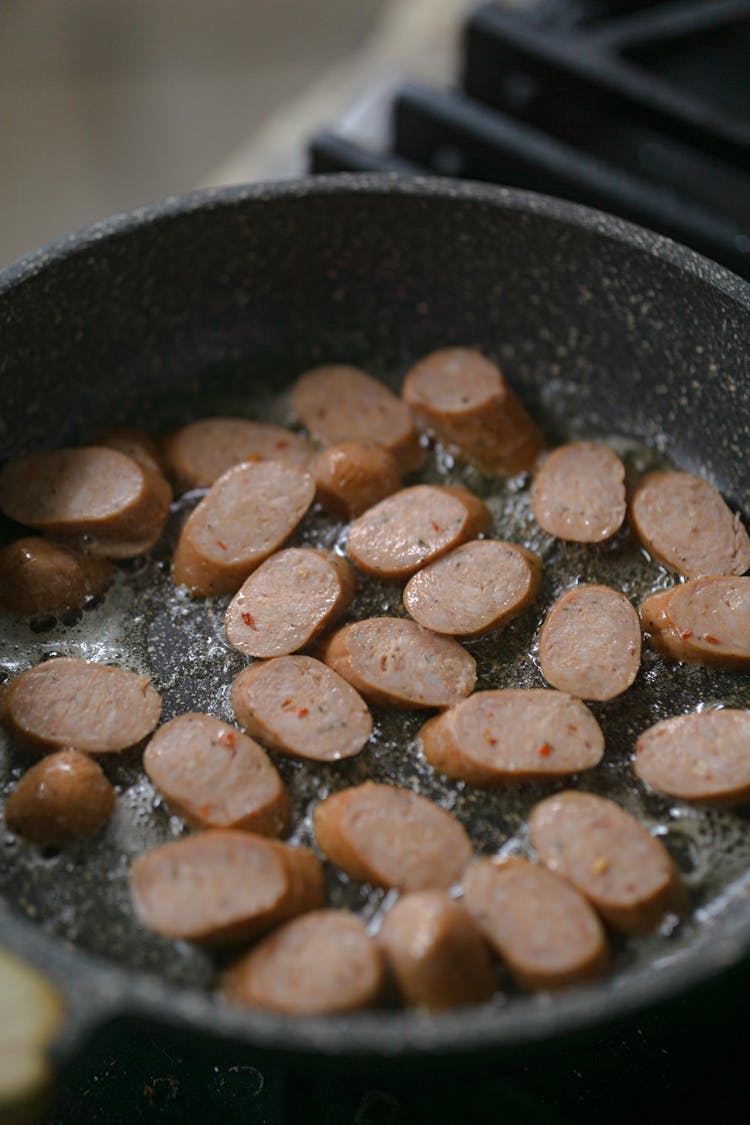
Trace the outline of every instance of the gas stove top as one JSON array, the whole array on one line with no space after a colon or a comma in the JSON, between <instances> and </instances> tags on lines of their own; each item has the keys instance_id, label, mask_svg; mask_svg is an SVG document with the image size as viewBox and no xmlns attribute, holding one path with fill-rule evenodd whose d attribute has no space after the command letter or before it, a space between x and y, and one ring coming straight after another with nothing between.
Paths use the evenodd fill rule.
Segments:
<instances>
[{"instance_id":1,"label":"gas stove top","mask_svg":"<svg viewBox=\"0 0 750 1125\"><path fill-rule=\"evenodd\" d=\"M542 0L530 7L513 11L490 2L469 18L464 31L463 69L457 86L448 90L403 83L385 105L380 101L380 146L362 137L362 115L352 114L340 131L318 133L309 148L312 171L379 170L441 174L537 190L609 211L682 241L745 277L750 277L750 2L743 0Z\"/></svg>"}]
</instances>

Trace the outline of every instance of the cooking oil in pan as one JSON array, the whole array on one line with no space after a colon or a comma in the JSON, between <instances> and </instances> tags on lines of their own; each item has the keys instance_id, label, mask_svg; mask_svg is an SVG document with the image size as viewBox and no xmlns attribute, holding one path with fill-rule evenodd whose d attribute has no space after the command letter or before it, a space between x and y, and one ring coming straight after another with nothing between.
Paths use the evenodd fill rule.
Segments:
<instances>
[{"instance_id":1,"label":"cooking oil in pan","mask_svg":"<svg viewBox=\"0 0 750 1125\"><path fill-rule=\"evenodd\" d=\"M436 775L419 753L416 737L425 715L375 709L372 741L359 757L333 764L306 763L271 754L287 784L294 811L291 843L316 846L310 816L313 805L332 791L371 779L413 788L455 814L463 822L479 854L532 854L525 829L529 811L536 801L571 784L616 800L659 835L675 856L691 893L691 908L684 921L669 920L658 936L617 941L614 972L624 973L653 961L678 957L701 939L709 923L731 907L739 878L750 865L750 828L742 812L708 810L649 793L632 772L632 754L638 733L661 718L707 707L750 706L750 689L743 674L668 663L645 647L637 682L622 698L590 707L605 731L607 751L600 766L571 781L484 792ZM4 616L0 633L0 673L4 680L52 656L69 655L118 665L149 675L164 699L164 720L191 709L233 721L228 688L248 660L227 644L222 623L229 598L193 600L170 582L169 560L179 525L201 494L196 492L177 500L166 537L149 557L118 564L111 586L100 601L63 619L29 625ZM43 852L6 832L0 882L6 900L49 931L130 968L151 970L176 982L209 988L215 983L217 964L210 954L183 943L168 942L143 930L136 922L129 900L127 873L134 856L185 831L142 771L140 749L100 760L118 792L117 810L106 830L57 852ZM492 536L523 544L543 557L544 579L536 604L502 631L466 644L478 662L478 688L545 686L537 660L538 630L548 609L562 592L581 581L605 583L624 592L635 604L675 580L640 549L625 528L599 547L571 544L552 539L537 526L531 513L528 476L498 480L457 462L438 445L431 449L421 480L464 485L485 499L493 514ZM376 928L386 897L384 892L355 882L327 864L329 903L358 910ZM404 615L400 586L358 576L358 593L348 616ZM296 545L324 546L343 552L347 529L314 506L292 538ZM621 437L605 436L634 476L664 465L662 456ZM0 794L5 798L28 763L0 734ZM266 419L284 422L284 400L267 403Z\"/></svg>"}]
</instances>

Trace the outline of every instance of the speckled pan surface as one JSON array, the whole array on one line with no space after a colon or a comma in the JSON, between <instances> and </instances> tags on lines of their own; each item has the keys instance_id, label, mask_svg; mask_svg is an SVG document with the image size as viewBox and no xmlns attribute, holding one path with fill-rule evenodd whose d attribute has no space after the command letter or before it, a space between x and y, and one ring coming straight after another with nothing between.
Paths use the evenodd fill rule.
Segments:
<instances>
[{"instance_id":1,"label":"speckled pan surface","mask_svg":"<svg viewBox=\"0 0 750 1125\"><path fill-rule=\"evenodd\" d=\"M77 441L104 427L145 417L153 404L164 424L185 416L186 404L220 388L228 395L254 384L279 390L303 369L336 356L381 374L403 371L411 360L439 344L472 344L496 356L527 403L557 398L561 418L578 412L592 431L629 435L714 480L736 506L750 511L746 452L750 426L750 288L727 272L673 243L609 217L531 194L444 181L342 176L192 195L109 220L35 254L0 274L0 459L31 449ZM742 896L750 877L717 919L682 956L642 965L601 984L548 999L536 997L434 1018L386 1012L329 1020L296 1021L226 1010L203 992L169 985L153 974L131 973L69 946L2 905L2 939L37 962L63 983L76 976L70 1044L80 1027L110 1011L128 1011L179 1021L263 1046L305 1052L382 1055L499 1049L591 1026L682 990L742 957L750 947L750 913Z\"/></svg>"}]
</instances>

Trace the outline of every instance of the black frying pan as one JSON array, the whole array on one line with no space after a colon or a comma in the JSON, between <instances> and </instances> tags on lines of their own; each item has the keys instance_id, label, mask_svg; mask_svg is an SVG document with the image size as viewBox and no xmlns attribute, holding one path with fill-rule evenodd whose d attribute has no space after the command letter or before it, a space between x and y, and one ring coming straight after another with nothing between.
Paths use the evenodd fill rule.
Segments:
<instances>
[{"instance_id":1,"label":"black frying pan","mask_svg":"<svg viewBox=\"0 0 750 1125\"><path fill-rule=\"evenodd\" d=\"M161 425L200 414L207 401L227 404L284 384L306 367L336 358L397 378L412 359L440 344L472 344L498 357L522 397L551 411L552 422L629 435L664 451L681 466L708 475L739 508L750 510L746 452L750 419L750 287L721 268L658 236L592 211L522 192L444 181L343 175L276 185L198 193L103 222L23 260L0 275L0 460L35 448L76 442L118 422L158 420ZM405 1059L486 1052L502 1059L515 1050L601 1026L709 980L750 950L750 874L735 878L710 924L694 927L688 939L639 958L622 957L612 979L549 998L519 995L509 1003L431 1017L386 1011L332 1019L288 1020L261 1013L231 1011L173 971L177 954L142 950L112 911L108 870L87 864L85 848L73 854L88 901L89 934L98 929L97 956L67 940L76 927L54 916L54 894L46 898L50 914L36 923L25 916L45 870L13 878L14 861L5 862L2 940L45 970L66 991L71 1011L61 1050L74 1049L84 1032L113 1015L160 1021L290 1055ZM205 703L197 676L194 696L170 699L171 708ZM134 784L136 764L125 762L120 781ZM744 820L736 818L737 839L744 847ZM5 756L5 778L17 761ZM167 629L157 641L175 643Z\"/></svg>"}]
</instances>

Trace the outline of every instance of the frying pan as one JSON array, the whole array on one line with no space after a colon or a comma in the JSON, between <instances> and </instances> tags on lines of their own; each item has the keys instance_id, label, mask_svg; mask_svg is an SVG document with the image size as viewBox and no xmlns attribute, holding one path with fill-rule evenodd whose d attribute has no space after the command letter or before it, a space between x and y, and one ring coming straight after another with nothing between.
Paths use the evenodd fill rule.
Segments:
<instances>
[{"instance_id":1,"label":"frying pan","mask_svg":"<svg viewBox=\"0 0 750 1125\"><path fill-rule=\"evenodd\" d=\"M342 175L187 195L105 221L25 258L0 275L1 460L34 449L82 441L106 426L158 417L163 424L200 413L198 403L280 389L304 368L335 358L380 373L402 373L411 360L438 345L470 344L498 357L525 402L558 403L561 419L582 419L593 431L631 436L664 452L681 466L708 476L739 509L750 510L750 486L745 453L750 422L750 287L718 266L661 237L600 213L530 193L444 180ZM69 1017L59 1048L62 1059L102 1022L115 1016L162 1023L298 1058L412 1060L485 1052L497 1057L605 1025L706 982L745 957L750 947L750 871L738 875L709 920L683 944L654 946L648 958L626 959L611 979L550 997L529 996L431 1018L407 1012L380 1011L327 1019L292 1020L260 1012L229 1011L206 991L169 974L177 954L168 943L156 959L138 958L138 939L117 929L123 920L109 911L110 872L74 853L99 929L98 954L75 943L56 918L28 918L36 876L5 880L0 912L2 940L51 975L68 997ZM196 695L170 703L195 706Z\"/></svg>"}]
</instances>

